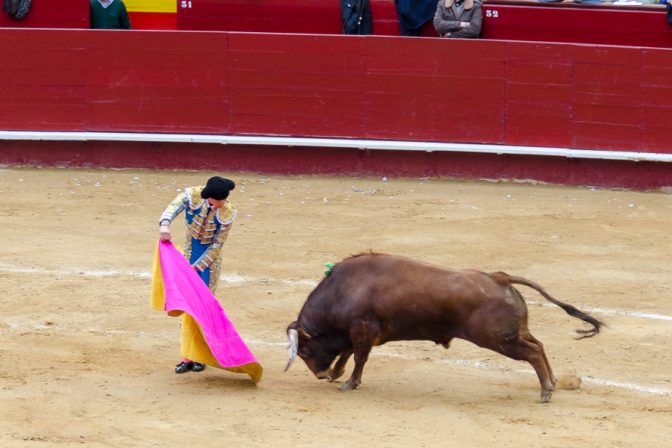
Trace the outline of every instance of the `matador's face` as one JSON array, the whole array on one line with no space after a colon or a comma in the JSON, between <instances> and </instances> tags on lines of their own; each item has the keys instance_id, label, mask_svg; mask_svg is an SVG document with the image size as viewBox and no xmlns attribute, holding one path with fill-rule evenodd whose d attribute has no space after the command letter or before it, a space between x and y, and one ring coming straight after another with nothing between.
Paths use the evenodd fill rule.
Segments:
<instances>
[{"instance_id":1,"label":"matador's face","mask_svg":"<svg viewBox=\"0 0 672 448\"><path fill-rule=\"evenodd\" d=\"M208 202L213 208L220 209L224 206L226 199L218 200L212 198L208 198L207 200Z\"/></svg>"}]
</instances>

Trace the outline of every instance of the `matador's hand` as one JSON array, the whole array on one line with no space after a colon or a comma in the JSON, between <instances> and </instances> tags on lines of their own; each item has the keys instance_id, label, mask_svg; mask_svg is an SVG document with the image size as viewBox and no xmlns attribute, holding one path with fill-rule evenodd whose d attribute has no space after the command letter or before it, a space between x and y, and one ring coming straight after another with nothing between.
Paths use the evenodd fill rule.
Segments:
<instances>
[{"instance_id":1,"label":"matador's hand","mask_svg":"<svg viewBox=\"0 0 672 448\"><path fill-rule=\"evenodd\" d=\"M161 225L160 228L160 239L166 241L170 241L172 238L172 236L169 225Z\"/></svg>"}]
</instances>

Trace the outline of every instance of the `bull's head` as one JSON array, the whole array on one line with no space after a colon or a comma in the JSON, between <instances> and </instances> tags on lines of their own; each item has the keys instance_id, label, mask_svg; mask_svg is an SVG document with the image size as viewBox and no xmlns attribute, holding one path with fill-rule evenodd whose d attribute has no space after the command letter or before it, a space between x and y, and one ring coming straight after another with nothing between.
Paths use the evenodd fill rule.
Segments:
<instances>
[{"instance_id":1,"label":"bull's head","mask_svg":"<svg viewBox=\"0 0 672 448\"><path fill-rule=\"evenodd\" d=\"M289 352L289 358L285 371L288 370L298 355L318 379L330 379L330 367L338 352L331 350L328 338L323 336L314 336L310 334L304 329L299 326L296 321L288 326L287 331L289 342L288 350Z\"/></svg>"}]
</instances>

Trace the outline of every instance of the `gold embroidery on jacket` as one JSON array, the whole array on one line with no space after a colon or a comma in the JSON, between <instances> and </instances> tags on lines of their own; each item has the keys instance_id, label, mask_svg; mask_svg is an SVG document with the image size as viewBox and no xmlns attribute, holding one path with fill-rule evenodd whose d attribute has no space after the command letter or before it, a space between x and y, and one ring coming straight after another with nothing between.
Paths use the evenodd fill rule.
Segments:
<instances>
[{"instance_id":1,"label":"gold embroidery on jacket","mask_svg":"<svg viewBox=\"0 0 672 448\"><path fill-rule=\"evenodd\" d=\"M190 236L198 240L203 244L208 245L212 243L217 229L217 224L215 220L216 209L212 208L209 209L203 205L197 215L195 215L191 224L188 228Z\"/></svg>"},{"instance_id":2,"label":"gold embroidery on jacket","mask_svg":"<svg viewBox=\"0 0 672 448\"><path fill-rule=\"evenodd\" d=\"M200 186L186 189L185 193L188 199L189 209L187 213L194 214L192 222L187 228L189 235L198 240L203 244L208 245L213 243L218 225L227 226L231 224L235 218L235 210L230 202L226 201L223 207L219 209L208 208L206 200L199 196L204 187Z\"/></svg>"}]
</instances>

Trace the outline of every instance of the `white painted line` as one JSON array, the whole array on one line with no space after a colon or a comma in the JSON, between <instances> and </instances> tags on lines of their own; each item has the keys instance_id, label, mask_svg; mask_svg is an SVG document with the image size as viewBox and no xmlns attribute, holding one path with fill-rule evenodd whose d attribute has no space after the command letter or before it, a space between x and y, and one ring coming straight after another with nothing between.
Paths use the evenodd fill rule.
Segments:
<instances>
[{"instance_id":1,"label":"white painted line","mask_svg":"<svg viewBox=\"0 0 672 448\"><path fill-rule=\"evenodd\" d=\"M53 270L49 269L17 267L4 263L0 262L0 272L19 273L35 273L60 276L69 275L91 277L113 277L118 276L122 277L151 278L151 273L144 271L137 272L131 271L111 270L107 271L85 270L72 269L68 270ZM281 284L289 286L300 286L315 287L319 282L315 280L301 279L279 279L268 277L246 277L235 274L228 274L220 277L223 282L234 284L243 284L247 283L256 284ZM614 316L614 315L654 320L672 321L672 316L668 315L631 310L579 307L584 311L609 316ZM554 304L542 303L543 307L557 308ZM531 305L539 305L539 302L531 301L526 302Z\"/></svg>"},{"instance_id":2,"label":"white painted line","mask_svg":"<svg viewBox=\"0 0 672 448\"><path fill-rule=\"evenodd\" d=\"M66 270L60 270L33 268L16 267L0 262L0 272L17 273L25 273L32 274L36 273L48 275L63 276L110 277L122 277L151 278L151 273L147 271L127 271L111 270L107 271L85 270L72 269ZM265 277L245 277L235 274L229 274L220 276L221 281L232 284L247 283L279 283L291 286L299 285L306 286L316 286L319 282L312 280L299 279L295 280L287 279L277 279Z\"/></svg>"},{"instance_id":3,"label":"white painted line","mask_svg":"<svg viewBox=\"0 0 672 448\"><path fill-rule=\"evenodd\" d=\"M587 307L577 305L583 312L599 314L606 316L621 316L643 318L645 319L656 320L672 321L672 316L668 315L630 310L623 310ZM541 305L542 307L557 308L556 305L548 303L541 303L527 300L528 305Z\"/></svg>"},{"instance_id":4,"label":"white painted line","mask_svg":"<svg viewBox=\"0 0 672 448\"><path fill-rule=\"evenodd\" d=\"M587 307L581 309L585 311L608 316L618 315L625 316L631 316L648 319L655 320L661 320L672 321L672 316L665 315L654 313L637 312L629 310L615 310L600 308L593 308Z\"/></svg>"},{"instance_id":5,"label":"white painted line","mask_svg":"<svg viewBox=\"0 0 672 448\"><path fill-rule=\"evenodd\" d=\"M393 353L384 347L376 347L370 354L374 357L385 357L417 362L429 362L481 369L495 369L502 370L502 367L495 365L491 362L467 360L463 359L433 359L426 356L420 357L395 353ZM618 388L643 393L662 396L672 396L672 389L662 387L620 382L595 378L591 376L581 377L582 382L602 386ZM287 342L272 341L257 339L245 340L248 345L256 346L287 347ZM132 335L153 336L150 333L142 332L119 330L106 330L104 333L114 335L125 334ZM32 329L56 331L64 330L56 326L42 324L32 325ZM10 328L14 330L19 330L23 327L15 322L3 322ZM514 372L532 375L536 375L533 369L515 369Z\"/></svg>"},{"instance_id":6,"label":"white painted line","mask_svg":"<svg viewBox=\"0 0 672 448\"><path fill-rule=\"evenodd\" d=\"M586 376L581 378L584 382L592 384L625 389L662 396L672 396L672 389L670 389L659 387L645 386L637 384L617 382L595 378L590 376Z\"/></svg>"},{"instance_id":7,"label":"white painted line","mask_svg":"<svg viewBox=\"0 0 672 448\"><path fill-rule=\"evenodd\" d=\"M404 355L392 353L381 352L375 350L371 352L371 356L381 356L395 358L412 361L417 361L434 362L442 364L446 364L469 367L479 369L497 369L501 370L501 366L496 366L489 362L464 360L465 359L428 359L425 357L418 357L410 355ZM580 378L587 383L618 388L656 395L667 396L672 396L672 389L655 386L649 386L637 384L598 379L590 376L585 376ZM515 372L536 375L533 369L516 369Z\"/></svg>"},{"instance_id":8,"label":"white painted line","mask_svg":"<svg viewBox=\"0 0 672 448\"><path fill-rule=\"evenodd\" d=\"M251 146L267 146L312 147L346 149L406 151L435 152L456 152L547 156L571 158L663 162L672 162L672 154L664 153L578 149L555 147L521 146L507 145L410 141L292 137L253 136L184 134L140 133L106 132L55 132L33 131L0 131L0 140L65 141L94 141L200 143Z\"/></svg>"}]
</instances>

